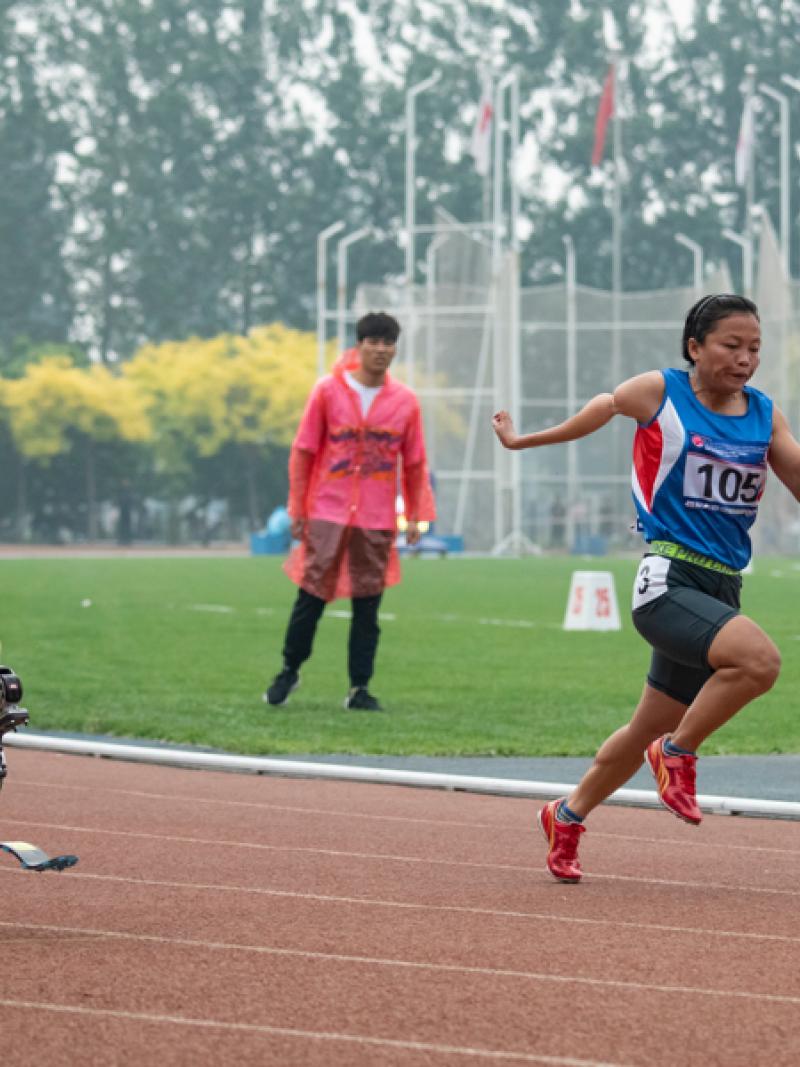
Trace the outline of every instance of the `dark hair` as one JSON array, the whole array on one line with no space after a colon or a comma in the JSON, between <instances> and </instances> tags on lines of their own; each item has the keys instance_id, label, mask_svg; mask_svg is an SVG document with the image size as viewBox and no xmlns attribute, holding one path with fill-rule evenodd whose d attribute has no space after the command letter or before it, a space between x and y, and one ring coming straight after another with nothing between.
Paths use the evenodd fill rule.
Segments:
<instances>
[{"instance_id":1,"label":"dark hair","mask_svg":"<svg viewBox=\"0 0 800 1067\"><path fill-rule=\"evenodd\" d=\"M756 305L746 297L734 294L719 294L707 296L697 301L689 311L686 317L682 341L682 355L690 364L694 365L694 360L689 353L688 342L693 338L701 345L716 323L734 314L750 314L760 321L759 313Z\"/></svg>"},{"instance_id":2,"label":"dark hair","mask_svg":"<svg viewBox=\"0 0 800 1067\"><path fill-rule=\"evenodd\" d=\"M396 319L385 312L369 312L360 318L356 324L356 336L359 343L368 338L382 339L395 344L401 332L401 327Z\"/></svg>"}]
</instances>

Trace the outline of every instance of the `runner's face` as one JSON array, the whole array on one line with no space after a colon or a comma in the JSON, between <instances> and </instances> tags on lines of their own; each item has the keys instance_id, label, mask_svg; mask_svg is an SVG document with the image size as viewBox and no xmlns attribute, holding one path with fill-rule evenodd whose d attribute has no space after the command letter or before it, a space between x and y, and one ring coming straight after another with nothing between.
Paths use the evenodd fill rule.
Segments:
<instances>
[{"instance_id":1,"label":"runner's face","mask_svg":"<svg viewBox=\"0 0 800 1067\"><path fill-rule=\"evenodd\" d=\"M743 389L758 367L760 360L761 331L758 319L750 313L736 313L718 321L700 344L693 339L689 340L689 351L694 359L698 374L706 387L719 392L733 392Z\"/></svg>"},{"instance_id":2,"label":"runner's face","mask_svg":"<svg viewBox=\"0 0 800 1067\"><path fill-rule=\"evenodd\" d=\"M358 348L360 353L362 369L370 375L382 375L389 367L396 353L396 343L382 338L368 338L359 343Z\"/></svg>"}]
</instances>

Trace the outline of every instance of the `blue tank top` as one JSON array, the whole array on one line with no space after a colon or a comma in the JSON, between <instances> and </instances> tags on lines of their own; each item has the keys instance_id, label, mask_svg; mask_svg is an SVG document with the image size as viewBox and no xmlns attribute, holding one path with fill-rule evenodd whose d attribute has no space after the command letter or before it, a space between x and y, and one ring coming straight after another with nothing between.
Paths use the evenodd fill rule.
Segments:
<instances>
[{"instance_id":1,"label":"blue tank top","mask_svg":"<svg viewBox=\"0 0 800 1067\"><path fill-rule=\"evenodd\" d=\"M634 439L632 489L640 525L646 541L672 541L737 570L746 567L751 555L750 530L766 485L767 455L772 435L773 403L765 394L749 386L744 388L748 412L739 416L718 415L702 405L694 395L687 371L664 369L665 394L659 411L647 425L638 425Z\"/></svg>"}]
</instances>

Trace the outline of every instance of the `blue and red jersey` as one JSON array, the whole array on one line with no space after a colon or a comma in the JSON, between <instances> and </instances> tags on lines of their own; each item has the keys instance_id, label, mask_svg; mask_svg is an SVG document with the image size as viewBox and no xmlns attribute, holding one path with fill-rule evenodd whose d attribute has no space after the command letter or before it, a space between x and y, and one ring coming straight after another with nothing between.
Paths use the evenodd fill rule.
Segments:
<instances>
[{"instance_id":1,"label":"blue and red jersey","mask_svg":"<svg viewBox=\"0 0 800 1067\"><path fill-rule=\"evenodd\" d=\"M637 426L633 449L632 490L640 524L646 541L672 541L740 571L751 557L750 530L766 485L768 451L772 437L773 407L771 399L753 387L743 389L747 402L747 413L737 416L716 414L701 404L694 394L687 371L664 369L665 396L657 413L649 423Z\"/></svg>"}]
</instances>

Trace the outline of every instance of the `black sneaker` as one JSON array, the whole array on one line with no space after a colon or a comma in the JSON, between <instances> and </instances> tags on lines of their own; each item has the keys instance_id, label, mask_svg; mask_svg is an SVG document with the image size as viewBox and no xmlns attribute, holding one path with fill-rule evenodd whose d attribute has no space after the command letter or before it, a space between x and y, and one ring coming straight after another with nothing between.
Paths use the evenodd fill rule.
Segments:
<instances>
[{"instance_id":1,"label":"black sneaker","mask_svg":"<svg viewBox=\"0 0 800 1067\"><path fill-rule=\"evenodd\" d=\"M377 699L373 695L369 693L366 687L354 687L346 697L343 705L345 709L355 710L378 711L384 710Z\"/></svg>"},{"instance_id":2,"label":"black sneaker","mask_svg":"<svg viewBox=\"0 0 800 1067\"><path fill-rule=\"evenodd\" d=\"M284 668L273 680L271 684L263 695L264 701L273 706L281 706L286 704L289 696L300 684L299 672Z\"/></svg>"}]
</instances>

